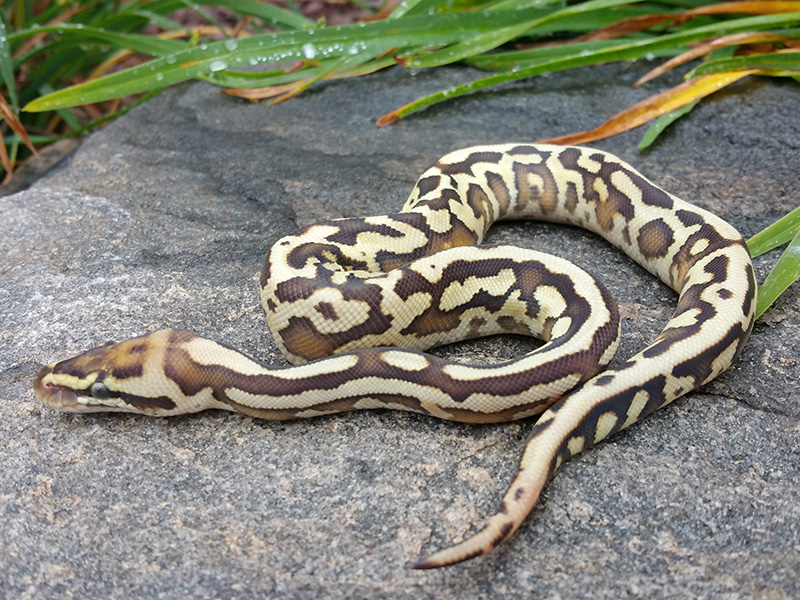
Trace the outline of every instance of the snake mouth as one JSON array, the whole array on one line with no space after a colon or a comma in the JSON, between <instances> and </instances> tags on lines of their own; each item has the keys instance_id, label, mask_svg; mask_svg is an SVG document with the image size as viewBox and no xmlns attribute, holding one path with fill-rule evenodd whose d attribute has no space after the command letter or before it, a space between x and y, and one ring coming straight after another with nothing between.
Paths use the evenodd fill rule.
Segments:
<instances>
[{"instance_id":1,"label":"snake mouth","mask_svg":"<svg viewBox=\"0 0 800 600\"><path fill-rule=\"evenodd\" d=\"M102 406L98 403L89 401L90 397L79 393L67 387L56 384L52 381L53 365L48 365L40 370L34 381L34 390L37 396L43 404L64 412L83 413L114 410L114 408Z\"/></svg>"},{"instance_id":2,"label":"snake mouth","mask_svg":"<svg viewBox=\"0 0 800 600\"><path fill-rule=\"evenodd\" d=\"M78 405L77 398L77 394L73 391L57 385L48 380L48 376L53 372L49 365L40 370L35 379L34 384L34 391L41 402L56 409L69 411Z\"/></svg>"},{"instance_id":3,"label":"snake mouth","mask_svg":"<svg viewBox=\"0 0 800 600\"><path fill-rule=\"evenodd\" d=\"M53 383L48 376L52 374L52 365L48 365L40 370L35 379L34 384L34 390L40 401L46 405L59 410L71 412L78 412L86 406L78 403L78 394L71 390Z\"/></svg>"}]
</instances>

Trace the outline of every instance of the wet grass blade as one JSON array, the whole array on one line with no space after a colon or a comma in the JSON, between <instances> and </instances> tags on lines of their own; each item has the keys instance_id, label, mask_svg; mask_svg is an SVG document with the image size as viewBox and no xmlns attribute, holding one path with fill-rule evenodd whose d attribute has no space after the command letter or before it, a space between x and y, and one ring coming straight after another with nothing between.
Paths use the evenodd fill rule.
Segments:
<instances>
[{"instance_id":1,"label":"wet grass blade","mask_svg":"<svg viewBox=\"0 0 800 600\"><path fill-rule=\"evenodd\" d=\"M756 317L764 313L785 290L800 277L800 206L748 240L747 243L751 256L755 258L777 248L791 240L789 244L768 275L760 288L757 302Z\"/></svg>"},{"instance_id":2,"label":"wet grass blade","mask_svg":"<svg viewBox=\"0 0 800 600\"><path fill-rule=\"evenodd\" d=\"M173 53L186 47L185 42L163 39L153 36L134 34L119 33L105 29L75 24L68 24L42 26L26 29L12 33L8 37L9 42L13 44L30 37L44 33L56 34L68 41L71 35L75 45L85 44L89 41L101 42L115 48L126 49L152 56L161 56Z\"/></svg>"},{"instance_id":3,"label":"wet grass blade","mask_svg":"<svg viewBox=\"0 0 800 600\"><path fill-rule=\"evenodd\" d=\"M784 244L795 236L800 230L800 206L754 236L747 241L748 246L751 256L755 258Z\"/></svg>"},{"instance_id":4,"label":"wet grass blade","mask_svg":"<svg viewBox=\"0 0 800 600\"><path fill-rule=\"evenodd\" d=\"M10 103L13 108L18 110L19 106L19 102L16 89L16 83L14 75L14 70L12 58L12 52L8 36L8 31L6 26L4 17L0 15L0 76L7 89Z\"/></svg>"},{"instance_id":5,"label":"wet grass blade","mask_svg":"<svg viewBox=\"0 0 800 600\"><path fill-rule=\"evenodd\" d=\"M307 29L315 26L314 22L308 19L301 14L286 10L272 4L257 2L250 0L216 0L202 4L221 6L227 7L237 13L259 18L270 24L283 28L287 28L297 30Z\"/></svg>"},{"instance_id":6,"label":"wet grass blade","mask_svg":"<svg viewBox=\"0 0 800 600\"><path fill-rule=\"evenodd\" d=\"M762 315L789 286L800 278L800 230L794 236L759 289L756 310L756 318Z\"/></svg>"},{"instance_id":7,"label":"wet grass blade","mask_svg":"<svg viewBox=\"0 0 800 600\"><path fill-rule=\"evenodd\" d=\"M225 85L231 86L223 92L229 95L256 100L274 98L294 89L305 82L351 78L371 73L391 66L396 63L392 56L371 58L361 57L348 57L352 60L337 59L332 61L326 61L318 66L299 70L290 69L263 73L243 73L225 72ZM243 87L236 87L237 82L244 82Z\"/></svg>"},{"instance_id":8,"label":"wet grass blade","mask_svg":"<svg viewBox=\"0 0 800 600\"><path fill-rule=\"evenodd\" d=\"M724 57L729 58L740 45L781 42L789 44L794 43L795 38L791 35L768 32L759 32L755 33L747 32L722 36L700 44L666 62L649 72L634 83L632 87L638 87L648 81L657 77L671 69L709 54L713 60L717 54L725 50L727 55ZM799 32L793 29L792 33L796 36Z\"/></svg>"},{"instance_id":9,"label":"wet grass blade","mask_svg":"<svg viewBox=\"0 0 800 600\"><path fill-rule=\"evenodd\" d=\"M603 40L601 41L578 42L566 44L549 45L523 50L507 52L499 52L472 57L462 62L481 69L502 72L509 72L539 64L544 62L590 55L597 52L620 47L620 40ZM673 56L679 53L680 49L666 48L648 53L648 58L655 58L661 56ZM643 41L650 38L639 37Z\"/></svg>"},{"instance_id":10,"label":"wet grass blade","mask_svg":"<svg viewBox=\"0 0 800 600\"><path fill-rule=\"evenodd\" d=\"M800 49L788 49L782 51L764 54L742 56L706 61L688 73L686 77L694 77L727 71L757 70L762 73L774 76L800 76Z\"/></svg>"},{"instance_id":11,"label":"wet grass blade","mask_svg":"<svg viewBox=\"0 0 800 600\"><path fill-rule=\"evenodd\" d=\"M422 56L404 61L404 65L413 68L419 68L439 66L456 62L477 54L491 50L527 32L535 31L539 27L562 19L578 17L588 13L616 7L622 4L634 4L643 0L590 0L559 10L543 10L541 15L528 20L518 19L516 23L504 28L497 28L490 32L475 37L471 37L464 41L450 46L445 49ZM486 18L494 18L497 12L487 11L483 13Z\"/></svg>"},{"instance_id":12,"label":"wet grass blade","mask_svg":"<svg viewBox=\"0 0 800 600\"><path fill-rule=\"evenodd\" d=\"M501 24L515 22L524 16L525 10L520 13L499 13L497 18L489 21L479 14L450 14L420 17L410 17L400 20L373 22L314 30L252 36L247 38L211 43L169 54L153 61L103 78L67 88L37 99L27 105L24 109L32 112L51 110L111 99L147 91L194 78L207 78L213 82L215 73L237 66L307 59L332 58L361 53L377 55L397 47L453 43L477 33L489 31Z\"/></svg>"},{"instance_id":13,"label":"wet grass blade","mask_svg":"<svg viewBox=\"0 0 800 600\"><path fill-rule=\"evenodd\" d=\"M655 122L650 126L640 142L638 146L639 151L644 150L649 147L666 128L674 122L690 112L700 102L700 98L684 106L672 111L657 118Z\"/></svg>"},{"instance_id":14,"label":"wet grass blade","mask_svg":"<svg viewBox=\"0 0 800 600\"><path fill-rule=\"evenodd\" d=\"M596 52L547 61L518 69L512 72L503 73L472 81L419 99L385 115L378 120L377 125L382 126L392 123L408 115L443 101L484 89L496 85L547 73L576 67L615 61L630 60L641 58L651 53L670 48L674 48L711 37L762 28L790 27L800 25L800 13L785 14L740 18L695 28L690 30L639 41L620 41L619 45Z\"/></svg>"}]
</instances>

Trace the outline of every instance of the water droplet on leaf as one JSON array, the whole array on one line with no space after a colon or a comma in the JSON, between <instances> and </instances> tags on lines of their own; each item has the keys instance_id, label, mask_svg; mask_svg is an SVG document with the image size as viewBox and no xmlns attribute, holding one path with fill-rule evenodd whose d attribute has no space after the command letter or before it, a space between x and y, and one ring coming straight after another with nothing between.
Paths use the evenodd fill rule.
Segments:
<instances>
[{"instance_id":1,"label":"water droplet on leaf","mask_svg":"<svg viewBox=\"0 0 800 600\"><path fill-rule=\"evenodd\" d=\"M317 51L315 47L309 43L305 43L301 48L304 57L310 60L317 56Z\"/></svg>"}]
</instances>

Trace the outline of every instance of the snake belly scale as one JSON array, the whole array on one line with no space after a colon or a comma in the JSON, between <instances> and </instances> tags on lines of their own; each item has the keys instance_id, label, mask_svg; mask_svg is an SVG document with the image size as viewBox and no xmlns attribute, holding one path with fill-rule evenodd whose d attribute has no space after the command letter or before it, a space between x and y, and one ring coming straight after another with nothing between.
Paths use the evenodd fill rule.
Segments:
<instances>
[{"instance_id":1,"label":"snake belly scale","mask_svg":"<svg viewBox=\"0 0 800 600\"><path fill-rule=\"evenodd\" d=\"M217 407L267 419L295 419L356 409L395 408L466 422L496 422L541 414L524 448L517 473L494 515L481 530L459 543L413 563L413 568L441 568L488 552L512 536L536 503L543 487L562 462L716 377L738 357L752 329L756 287L749 253L739 233L723 220L662 190L615 156L590 148L521 144L473 147L448 154L421 176L401 212L390 215L336 220L307 227L278 241L268 255L261 278L261 300L276 343L294 366L266 366L226 345L180 330L164 330L120 343L111 343L41 369L33 387L44 404L72 412L125 411L165 417ZM478 246L492 222L503 219L537 219L579 226L600 235L679 293L676 311L657 338L638 354L600 373L611 360L618 344L619 315L607 291L593 277L564 260L516 247ZM422 352L431 347L462 339L505 332L530 334L546 341L536 351L496 365L478 366L452 363Z\"/></svg>"}]
</instances>

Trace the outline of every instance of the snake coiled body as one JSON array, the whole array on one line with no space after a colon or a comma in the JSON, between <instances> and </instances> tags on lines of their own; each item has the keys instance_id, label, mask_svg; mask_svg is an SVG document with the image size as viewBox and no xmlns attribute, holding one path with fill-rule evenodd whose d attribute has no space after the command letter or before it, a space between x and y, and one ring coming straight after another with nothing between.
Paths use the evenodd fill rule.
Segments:
<instances>
[{"instance_id":1,"label":"snake coiled body","mask_svg":"<svg viewBox=\"0 0 800 600\"><path fill-rule=\"evenodd\" d=\"M421 176L401 212L386 216L337 220L310 226L278 241L267 258L261 280L261 299L276 343L295 367L266 366L223 344L181 330L164 330L120 343L106 345L42 369L33 386L44 403L66 411L117 410L164 416L220 407L267 419L301 418L349 410L388 407L468 422L488 422L522 418L543 412L526 443L518 471L498 509L483 529L460 543L412 564L416 569L446 566L490 551L513 534L536 503L546 481L564 461L719 375L740 353L752 329L756 286L748 251L739 233L723 220L662 190L613 155L587 148L518 144L469 148L446 155ZM661 334L641 352L597 375L612 359L618 341L619 315L606 290L592 278L566 261L521 248L478 246L492 223L501 219L538 219L580 226L602 236L679 293L677 308ZM536 351L495 366L456 365L421 351L460 339L505 332L524 333L546 340Z\"/></svg>"}]
</instances>

